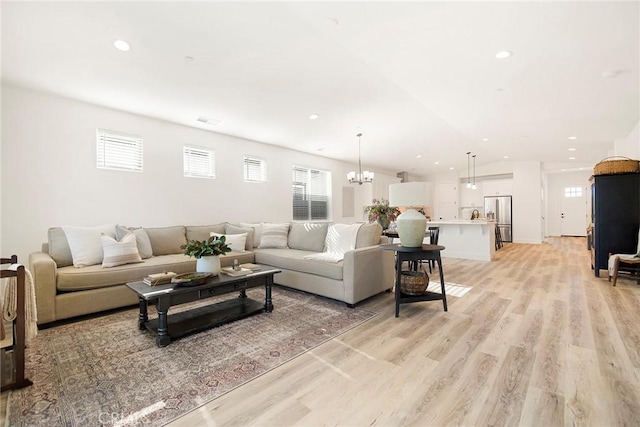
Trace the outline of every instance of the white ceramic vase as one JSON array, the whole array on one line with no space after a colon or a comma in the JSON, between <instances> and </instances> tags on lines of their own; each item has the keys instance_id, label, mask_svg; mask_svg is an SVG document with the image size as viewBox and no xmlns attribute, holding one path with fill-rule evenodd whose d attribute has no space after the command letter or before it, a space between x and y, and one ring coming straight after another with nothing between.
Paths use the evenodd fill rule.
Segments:
<instances>
[{"instance_id":1,"label":"white ceramic vase","mask_svg":"<svg viewBox=\"0 0 640 427\"><path fill-rule=\"evenodd\" d=\"M196 260L196 272L205 272L212 273L214 276L219 274L220 270L220 258L216 255L210 256L204 256Z\"/></svg>"}]
</instances>

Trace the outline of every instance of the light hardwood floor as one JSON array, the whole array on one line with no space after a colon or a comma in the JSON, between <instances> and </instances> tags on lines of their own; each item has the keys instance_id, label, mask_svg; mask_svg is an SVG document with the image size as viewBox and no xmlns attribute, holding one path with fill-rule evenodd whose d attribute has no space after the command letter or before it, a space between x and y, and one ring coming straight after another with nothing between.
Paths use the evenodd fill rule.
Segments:
<instances>
[{"instance_id":1,"label":"light hardwood floor","mask_svg":"<svg viewBox=\"0 0 640 427\"><path fill-rule=\"evenodd\" d=\"M374 319L269 372L173 422L170 426L285 426L345 425L352 426L531 425L640 426L640 288L633 279L622 278L615 289L608 283L605 270L597 279L589 267L589 255L584 238L551 238L541 245L507 244L491 263L449 259L443 261L446 281L474 287L461 298L449 297L449 312L443 312L441 301L402 305L399 318L394 318L393 294L381 294L360 305L380 313Z\"/></svg>"}]
</instances>

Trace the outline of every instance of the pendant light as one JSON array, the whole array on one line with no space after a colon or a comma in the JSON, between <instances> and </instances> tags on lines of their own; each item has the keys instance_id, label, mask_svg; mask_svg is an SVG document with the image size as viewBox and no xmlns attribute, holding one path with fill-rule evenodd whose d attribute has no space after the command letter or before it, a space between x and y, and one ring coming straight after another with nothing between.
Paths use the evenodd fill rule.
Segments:
<instances>
[{"instance_id":1,"label":"pendant light","mask_svg":"<svg viewBox=\"0 0 640 427\"><path fill-rule=\"evenodd\" d=\"M347 176L349 183L356 183L361 186L364 183L371 183L374 178L374 173L367 171L362 172L361 157L361 141L362 133L358 133L356 136L358 137L358 172L353 171L349 172Z\"/></svg>"},{"instance_id":2,"label":"pendant light","mask_svg":"<svg viewBox=\"0 0 640 427\"><path fill-rule=\"evenodd\" d=\"M471 188L470 175L470 156L471 152L467 152L468 161L467 176L467 182L466 186L467 188Z\"/></svg>"},{"instance_id":3,"label":"pendant light","mask_svg":"<svg viewBox=\"0 0 640 427\"><path fill-rule=\"evenodd\" d=\"M473 182L471 187L474 191L477 188L476 183L476 156L475 154L471 157L473 157Z\"/></svg>"}]
</instances>

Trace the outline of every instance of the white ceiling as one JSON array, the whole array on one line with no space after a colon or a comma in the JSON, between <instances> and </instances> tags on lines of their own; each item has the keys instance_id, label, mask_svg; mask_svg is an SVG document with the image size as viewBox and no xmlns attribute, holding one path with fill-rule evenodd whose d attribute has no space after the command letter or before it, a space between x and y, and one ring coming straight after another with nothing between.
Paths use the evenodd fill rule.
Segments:
<instances>
[{"instance_id":1,"label":"white ceiling","mask_svg":"<svg viewBox=\"0 0 640 427\"><path fill-rule=\"evenodd\" d=\"M356 163L358 157L357 133L362 131L362 166L424 175L446 171L451 167L466 170L466 151L476 152L478 166L502 160L506 154L513 160L534 160L557 165L592 166L611 151L615 139L626 137L640 119L640 46L640 2L303 2L86 2L2 2L2 80L7 83L39 89L118 109ZM128 53L113 48L115 39L125 39L132 47ZM515 52L511 59L497 60L494 54L502 49ZM214 127L196 121L201 115L222 121ZM307 116L315 113L320 117L312 121Z\"/></svg>"}]
</instances>

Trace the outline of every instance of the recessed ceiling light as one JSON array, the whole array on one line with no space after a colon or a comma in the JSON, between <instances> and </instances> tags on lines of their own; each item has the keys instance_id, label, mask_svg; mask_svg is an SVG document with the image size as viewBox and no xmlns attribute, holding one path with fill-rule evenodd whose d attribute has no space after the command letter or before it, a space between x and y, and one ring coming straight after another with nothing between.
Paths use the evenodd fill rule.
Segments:
<instances>
[{"instance_id":1,"label":"recessed ceiling light","mask_svg":"<svg viewBox=\"0 0 640 427\"><path fill-rule=\"evenodd\" d=\"M420 158L423 156L421 155L417 155L416 158Z\"/></svg>"},{"instance_id":2,"label":"recessed ceiling light","mask_svg":"<svg viewBox=\"0 0 640 427\"><path fill-rule=\"evenodd\" d=\"M441 162L438 161L435 161L434 164L437 165Z\"/></svg>"},{"instance_id":3,"label":"recessed ceiling light","mask_svg":"<svg viewBox=\"0 0 640 427\"><path fill-rule=\"evenodd\" d=\"M309 117L309 119L314 120L318 119L319 117L319 115L317 114L311 114Z\"/></svg>"},{"instance_id":4,"label":"recessed ceiling light","mask_svg":"<svg viewBox=\"0 0 640 427\"><path fill-rule=\"evenodd\" d=\"M130 50L130 46L129 43L123 40L117 40L113 43L115 48L121 51L128 51Z\"/></svg>"},{"instance_id":5,"label":"recessed ceiling light","mask_svg":"<svg viewBox=\"0 0 640 427\"><path fill-rule=\"evenodd\" d=\"M569 160L574 160L577 158L575 157L571 156L573 157L569 157Z\"/></svg>"},{"instance_id":6,"label":"recessed ceiling light","mask_svg":"<svg viewBox=\"0 0 640 427\"><path fill-rule=\"evenodd\" d=\"M569 136L568 139L570 140L574 140L578 138L575 136Z\"/></svg>"},{"instance_id":7,"label":"recessed ceiling light","mask_svg":"<svg viewBox=\"0 0 640 427\"><path fill-rule=\"evenodd\" d=\"M508 159L510 157L506 155L502 157L505 159Z\"/></svg>"},{"instance_id":8,"label":"recessed ceiling light","mask_svg":"<svg viewBox=\"0 0 640 427\"><path fill-rule=\"evenodd\" d=\"M572 152L577 150L575 149L577 148L569 148L568 151L572 151Z\"/></svg>"},{"instance_id":9,"label":"recessed ceiling light","mask_svg":"<svg viewBox=\"0 0 640 427\"><path fill-rule=\"evenodd\" d=\"M454 167L449 167L449 170L454 170Z\"/></svg>"},{"instance_id":10,"label":"recessed ceiling light","mask_svg":"<svg viewBox=\"0 0 640 427\"><path fill-rule=\"evenodd\" d=\"M487 142L485 141L489 141L489 139L487 138L482 138L482 141Z\"/></svg>"},{"instance_id":11,"label":"recessed ceiling light","mask_svg":"<svg viewBox=\"0 0 640 427\"><path fill-rule=\"evenodd\" d=\"M505 50L504 51L500 51L496 53L495 57L498 59L503 59L508 58L513 55L513 52Z\"/></svg>"}]
</instances>

